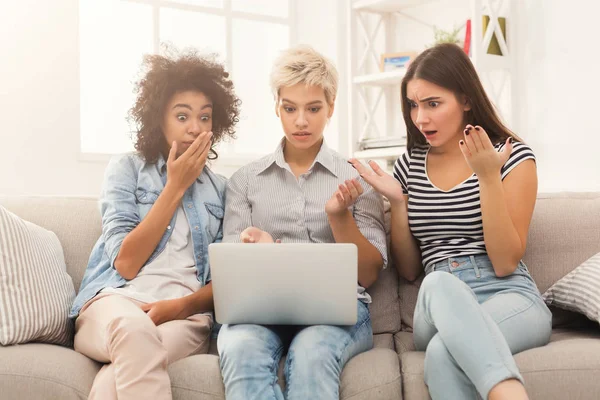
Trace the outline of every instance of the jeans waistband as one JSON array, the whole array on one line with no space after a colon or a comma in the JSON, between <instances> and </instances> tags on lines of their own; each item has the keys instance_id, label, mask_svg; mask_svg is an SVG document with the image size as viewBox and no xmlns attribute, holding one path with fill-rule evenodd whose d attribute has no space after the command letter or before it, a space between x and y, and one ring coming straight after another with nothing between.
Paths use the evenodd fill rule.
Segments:
<instances>
[{"instance_id":1,"label":"jeans waistband","mask_svg":"<svg viewBox=\"0 0 600 400\"><path fill-rule=\"evenodd\" d=\"M465 263L469 263L471 267L475 269L480 268L493 268L490 260L488 254L478 254L476 255L469 255L453 257L449 257L445 259L432 264L426 269L426 273L429 273L437 269L437 267L447 267L451 270L455 269L465 264Z\"/></svg>"}]
</instances>

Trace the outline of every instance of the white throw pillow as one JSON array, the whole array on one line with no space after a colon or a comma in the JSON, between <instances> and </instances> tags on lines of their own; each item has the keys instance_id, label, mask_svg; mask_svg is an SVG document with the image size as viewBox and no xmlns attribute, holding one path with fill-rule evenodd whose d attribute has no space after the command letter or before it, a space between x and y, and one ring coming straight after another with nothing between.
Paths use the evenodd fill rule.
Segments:
<instances>
[{"instance_id":1,"label":"white throw pillow","mask_svg":"<svg viewBox=\"0 0 600 400\"><path fill-rule=\"evenodd\" d=\"M73 283L67 272L62 248L57 236L52 232L23 220L0 205L0 345L8 345L34 342L43 342L71 346L73 338L73 325L67 316L75 295Z\"/></svg>"},{"instance_id":2,"label":"white throw pillow","mask_svg":"<svg viewBox=\"0 0 600 400\"><path fill-rule=\"evenodd\" d=\"M600 252L587 260L553 285L543 294L543 298L548 305L553 305L560 308L580 313L592 320L600 323Z\"/></svg>"}]
</instances>

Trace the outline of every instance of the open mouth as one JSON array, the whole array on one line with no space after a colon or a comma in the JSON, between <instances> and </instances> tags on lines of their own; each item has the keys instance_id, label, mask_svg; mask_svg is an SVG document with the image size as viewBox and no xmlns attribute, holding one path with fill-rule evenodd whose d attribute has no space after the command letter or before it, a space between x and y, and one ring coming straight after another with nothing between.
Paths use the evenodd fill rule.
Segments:
<instances>
[{"instance_id":1,"label":"open mouth","mask_svg":"<svg viewBox=\"0 0 600 400\"><path fill-rule=\"evenodd\" d=\"M430 137L436 134L438 132L435 130L431 130L427 131L423 131L423 133L426 137Z\"/></svg>"}]
</instances>

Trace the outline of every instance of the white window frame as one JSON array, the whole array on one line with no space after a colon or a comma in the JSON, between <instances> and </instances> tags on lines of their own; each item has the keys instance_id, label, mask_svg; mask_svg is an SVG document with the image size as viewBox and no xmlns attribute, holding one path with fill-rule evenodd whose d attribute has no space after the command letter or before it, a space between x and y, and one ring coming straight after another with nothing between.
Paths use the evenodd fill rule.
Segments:
<instances>
[{"instance_id":1,"label":"white window frame","mask_svg":"<svg viewBox=\"0 0 600 400\"><path fill-rule=\"evenodd\" d=\"M288 17L280 17L232 10L232 0L223 0L223 8L216 8L182 3L166 0L121 0L121 1L152 6L153 13L153 52L157 54L160 49L160 8L167 8L193 12L199 12L224 17L226 28L226 54L225 65L227 71L232 71L234 57L233 52L232 32L233 28L233 19L236 18L259 22L275 23L289 26L289 39L290 47L297 43L297 10L298 0L280 0L288 2ZM218 164L223 167L240 167L269 153L274 149L268 149L262 154L236 154L231 150L233 146L225 144L221 149L218 160ZM85 152L81 151L81 122L77 137L78 160L85 162L97 162L106 163L115 155L108 153ZM274 111L265 109L266 114ZM103 1L101 0L84 0L88 1ZM229 147L230 151L224 151Z\"/></svg>"}]
</instances>

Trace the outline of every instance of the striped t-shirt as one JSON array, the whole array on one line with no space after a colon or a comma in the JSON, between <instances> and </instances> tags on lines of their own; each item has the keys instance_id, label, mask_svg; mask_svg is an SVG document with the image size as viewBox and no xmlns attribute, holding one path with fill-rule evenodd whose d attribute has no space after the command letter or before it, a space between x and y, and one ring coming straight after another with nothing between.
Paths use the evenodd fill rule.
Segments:
<instances>
[{"instance_id":1,"label":"striped t-shirt","mask_svg":"<svg viewBox=\"0 0 600 400\"><path fill-rule=\"evenodd\" d=\"M394 168L394 177L401 183L404 194L408 194L408 209L409 225L413 236L419 241L425 273L429 273L434 264L448 258L468 255L485 254L486 250L484 241L480 197L479 181L475 174L448 191L443 191L432 184L426 172L426 160L430 145L415 147L401 156L396 162ZM518 165L524 161L535 157L530 147L517 141L509 158L501 170L502 180ZM499 152L505 146L504 142L494 146Z\"/></svg>"}]
</instances>

